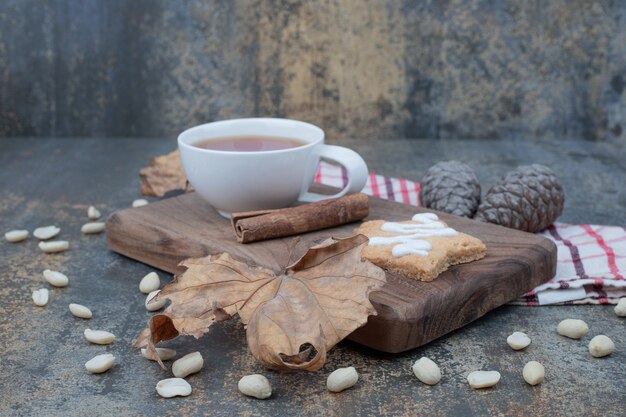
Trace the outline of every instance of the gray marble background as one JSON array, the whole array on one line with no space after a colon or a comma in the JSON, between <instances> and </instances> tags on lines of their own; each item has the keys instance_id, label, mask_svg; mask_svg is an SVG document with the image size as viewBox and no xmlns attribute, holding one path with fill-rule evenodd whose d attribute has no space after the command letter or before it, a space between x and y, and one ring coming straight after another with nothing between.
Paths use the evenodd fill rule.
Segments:
<instances>
[{"instance_id":1,"label":"gray marble background","mask_svg":"<svg viewBox=\"0 0 626 417\"><path fill-rule=\"evenodd\" d=\"M303 119L323 126L334 141L351 138L383 139L387 137L552 139L572 138L626 143L626 1L556 0L534 1L469 0L465 1L357 0L306 1L302 0L183 1L129 0L3 0L0 4L0 136L174 136L182 129L202 122L242 116L276 116Z\"/></svg>"}]
</instances>

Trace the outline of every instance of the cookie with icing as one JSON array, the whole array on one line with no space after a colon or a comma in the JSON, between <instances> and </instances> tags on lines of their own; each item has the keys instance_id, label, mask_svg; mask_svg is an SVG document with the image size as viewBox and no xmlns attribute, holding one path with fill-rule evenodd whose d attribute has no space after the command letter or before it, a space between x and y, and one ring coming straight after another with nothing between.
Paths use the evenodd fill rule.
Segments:
<instances>
[{"instance_id":1,"label":"cookie with icing","mask_svg":"<svg viewBox=\"0 0 626 417\"><path fill-rule=\"evenodd\" d=\"M412 221L394 222L389 222L382 220L369 221L362 224L355 232L366 235L369 239L369 243L362 251L362 258L367 260L384 269L409 277L423 281L432 281L442 272L452 265L471 262L483 258L486 254L486 247L481 240L450 228L433 213L420 213L413 216Z\"/></svg>"}]
</instances>

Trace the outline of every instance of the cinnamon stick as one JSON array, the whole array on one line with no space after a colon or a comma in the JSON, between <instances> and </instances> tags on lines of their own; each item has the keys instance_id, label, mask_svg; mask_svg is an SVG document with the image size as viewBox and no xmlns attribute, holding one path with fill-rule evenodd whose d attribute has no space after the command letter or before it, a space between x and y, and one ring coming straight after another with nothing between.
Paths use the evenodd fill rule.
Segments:
<instances>
[{"instance_id":1,"label":"cinnamon stick","mask_svg":"<svg viewBox=\"0 0 626 417\"><path fill-rule=\"evenodd\" d=\"M279 209L232 213L231 220L237 240L241 243L246 243L298 234L327 228L360 220L366 217L369 213L369 204L368 197L362 193L357 193L337 198L324 200L289 208Z\"/></svg>"}]
</instances>

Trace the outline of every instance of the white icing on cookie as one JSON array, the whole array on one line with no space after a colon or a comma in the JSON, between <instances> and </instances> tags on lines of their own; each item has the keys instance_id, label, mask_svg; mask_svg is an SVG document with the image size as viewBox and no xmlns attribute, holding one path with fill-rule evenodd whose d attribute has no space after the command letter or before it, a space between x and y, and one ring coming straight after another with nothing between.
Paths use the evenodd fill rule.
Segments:
<instances>
[{"instance_id":1,"label":"white icing on cookie","mask_svg":"<svg viewBox=\"0 0 626 417\"><path fill-rule=\"evenodd\" d=\"M379 237L371 237L369 240L369 246L385 246L397 244L404 244L414 242L423 242L431 247L422 250L428 250L432 249L432 245L427 241L416 238L423 236L405 235L403 236Z\"/></svg>"},{"instance_id":2,"label":"white icing on cookie","mask_svg":"<svg viewBox=\"0 0 626 417\"><path fill-rule=\"evenodd\" d=\"M368 244L371 246L383 246L394 245L392 249L392 255L395 257L401 257L406 255L413 254L420 256L427 256L432 248L431 242L421 239L427 237L453 237L459 234L456 230L448 227L440 221L437 215L433 213L418 213L411 218L414 223L408 223L386 222L381 226L381 230L386 232L401 233L397 236L385 237L371 237Z\"/></svg>"},{"instance_id":3,"label":"white icing on cookie","mask_svg":"<svg viewBox=\"0 0 626 417\"><path fill-rule=\"evenodd\" d=\"M429 251L432 249L432 245L428 241L422 240L417 240L395 245L392 249L393 256L398 257L404 256L410 254L415 254L421 256L428 256Z\"/></svg>"},{"instance_id":4,"label":"white icing on cookie","mask_svg":"<svg viewBox=\"0 0 626 417\"><path fill-rule=\"evenodd\" d=\"M428 213L419 213L415 214L412 218L412 221L419 221L423 223L433 222L437 222L439 220L438 216L434 213L430 213L426 212Z\"/></svg>"}]
</instances>

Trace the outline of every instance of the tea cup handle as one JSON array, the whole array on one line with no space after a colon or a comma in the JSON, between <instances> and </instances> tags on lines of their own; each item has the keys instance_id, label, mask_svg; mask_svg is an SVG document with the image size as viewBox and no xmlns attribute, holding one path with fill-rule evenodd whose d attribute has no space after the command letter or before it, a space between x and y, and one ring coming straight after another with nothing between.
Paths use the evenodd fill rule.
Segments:
<instances>
[{"instance_id":1,"label":"tea cup handle","mask_svg":"<svg viewBox=\"0 0 626 417\"><path fill-rule=\"evenodd\" d=\"M297 200L304 202L314 202L326 199L340 197L348 194L360 192L364 187L367 181L368 175L368 169L366 163L360 155L351 149L339 146L329 145L324 144L321 148L320 158L325 158L340 164L347 169L348 182L345 188L333 195L329 195L307 192L308 183L304 191Z\"/></svg>"}]
</instances>

